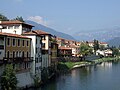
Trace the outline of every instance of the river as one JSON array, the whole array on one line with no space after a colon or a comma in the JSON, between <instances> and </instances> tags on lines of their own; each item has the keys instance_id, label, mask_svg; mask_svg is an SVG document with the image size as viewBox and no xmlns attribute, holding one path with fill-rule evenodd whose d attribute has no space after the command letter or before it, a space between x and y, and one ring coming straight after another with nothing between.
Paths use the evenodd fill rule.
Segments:
<instances>
[{"instance_id":1,"label":"river","mask_svg":"<svg viewBox=\"0 0 120 90\"><path fill-rule=\"evenodd\" d=\"M106 63L99 64L95 66L91 66L87 67L77 68L73 70L69 73L62 75L58 77L54 80L51 80L51 82L41 88L37 89L40 90L120 90L120 62L104 62Z\"/></svg>"}]
</instances>

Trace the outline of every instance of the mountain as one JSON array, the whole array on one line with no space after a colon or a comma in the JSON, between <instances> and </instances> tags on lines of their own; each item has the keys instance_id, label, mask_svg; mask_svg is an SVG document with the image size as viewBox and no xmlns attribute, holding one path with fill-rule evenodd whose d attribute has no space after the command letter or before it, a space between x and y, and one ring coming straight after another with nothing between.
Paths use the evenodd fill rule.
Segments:
<instances>
[{"instance_id":1,"label":"mountain","mask_svg":"<svg viewBox=\"0 0 120 90\"><path fill-rule=\"evenodd\" d=\"M120 27L113 27L115 28L105 29L91 30L87 31L89 30L85 31L82 31L78 32L73 35L72 35L75 39L83 41L90 41L95 39L106 42L107 41L108 41L116 37L119 37L120 33Z\"/></svg>"},{"instance_id":2,"label":"mountain","mask_svg":"<svg viewBox=\"0 0 120 90\"><path fill-rule=\"evenodd\" d=\"M120 45L120 37L116 37L106 42L111 46L114 46L119 47Z\"/></svg>"},{"instance_id":3,"label":"mountain","mask_svg":"<svg viewBox=\"0 0 120 90\"><path fill-rule=\"evenodd\" d=\"M36 26L32 29L35 30L42 30L56 36L67 39L71 40L75 40L72 36L61 32L59 32L53 29L43 25L37 23L32 21L27 20L26 23L33 24L31 25Z\"/></svg>"}]
</instances>

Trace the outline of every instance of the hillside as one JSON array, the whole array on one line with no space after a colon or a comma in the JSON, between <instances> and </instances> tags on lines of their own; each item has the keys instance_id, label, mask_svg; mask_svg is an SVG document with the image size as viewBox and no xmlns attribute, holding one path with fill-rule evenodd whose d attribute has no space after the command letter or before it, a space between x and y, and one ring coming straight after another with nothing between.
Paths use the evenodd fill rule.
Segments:
<instances>
[{"instance_id":1,"label":"hillside","mask_svg":"<svg viewBox=\"0 0 120 90\"><path fill-rule=\"evenodd\" d=\"M75 40L73 37L67 34L60 32L57 31L51 28L45 26L32 21L26 21L26 22L35 26L33 29L34 30L43 30L43 31L51 33L53 35L55 35L59 37L71 40Z\"/></svg>"},{"instance_id":2,"label":"hillside","mask_svg":"<svg viewBox=\"0 0 120 90\"><path fill-rule=\"evenodd\" d=\"M116 37L106 42L111 46L114 46L119 47L120 45L120 37Z\"/></svg>"},{"instance_id":3,"label":"hillside","mask_svg":"<svg viewBox=\"0 0 120 90\"><path fill-rule=\"evenodd\" d=\"M74 34L73 35L74 38L78 40L82 40L81 41L83 40L86 41L90 41L94 39L95 39L106 42L107 41L108 41L116 37L119 37L120 33L120 27L113 27L115 28L105 29L91 30L87 31L89 30L85 31L81 31Z\"/></svg>"}]
</instances>

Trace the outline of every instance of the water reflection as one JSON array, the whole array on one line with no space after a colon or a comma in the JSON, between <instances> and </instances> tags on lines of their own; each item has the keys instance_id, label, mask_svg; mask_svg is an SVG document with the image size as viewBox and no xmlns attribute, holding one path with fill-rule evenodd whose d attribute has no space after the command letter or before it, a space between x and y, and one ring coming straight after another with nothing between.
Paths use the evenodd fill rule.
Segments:
<instances>
[{"instance_id":1,"label":"water reflection","mask_svg":"<svg viewBox=\"0 0 120 90\"><path fill-rule=\"evenodd\" d=\"M38 90L120 90L120 84L119 86L120 80L120 62L105 62L100 64L99 65L87 67L78 68L71 71L71 73L62 75L59 77L58 77L50 83L44 87Z\"/></svg>"}]
</instances>

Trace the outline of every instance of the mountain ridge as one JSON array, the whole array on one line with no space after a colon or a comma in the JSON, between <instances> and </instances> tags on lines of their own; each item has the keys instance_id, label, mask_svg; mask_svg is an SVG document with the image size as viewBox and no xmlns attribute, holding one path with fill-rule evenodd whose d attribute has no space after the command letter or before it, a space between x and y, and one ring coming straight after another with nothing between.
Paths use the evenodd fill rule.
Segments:
<instances>
[{"instance_id":1,"label":"mountain ridge","mask_svg":"<svg viewBox=\"0 0 120 90\"><path fill-rule=\"evenodd\" d=\"M71 36L71 35L60 32L53 29L49 27L45 26L41 24L39 24L35 22L28 20L26 22L33 25L34 26L36 26L32 28L35 30L42 30L56 36L59 37L70 40L77 40Z\"/></svg>"},{"instance_id":2,"label":"mountain ridge","mask_svg":"<svg viewBox=\"0 0 120 90\"><path fill-rule=\"evenodd\" d=\"M96 39L100 41L104 41L105 42L110 40L116 37L119 37L120 33L120 27L113 27L115 28L103 29L94 30L86 31L81 31L74 34L73 35L74 38L77 39L81 40L82 41L90 41Z\"/></svg>"}]
</instances>

